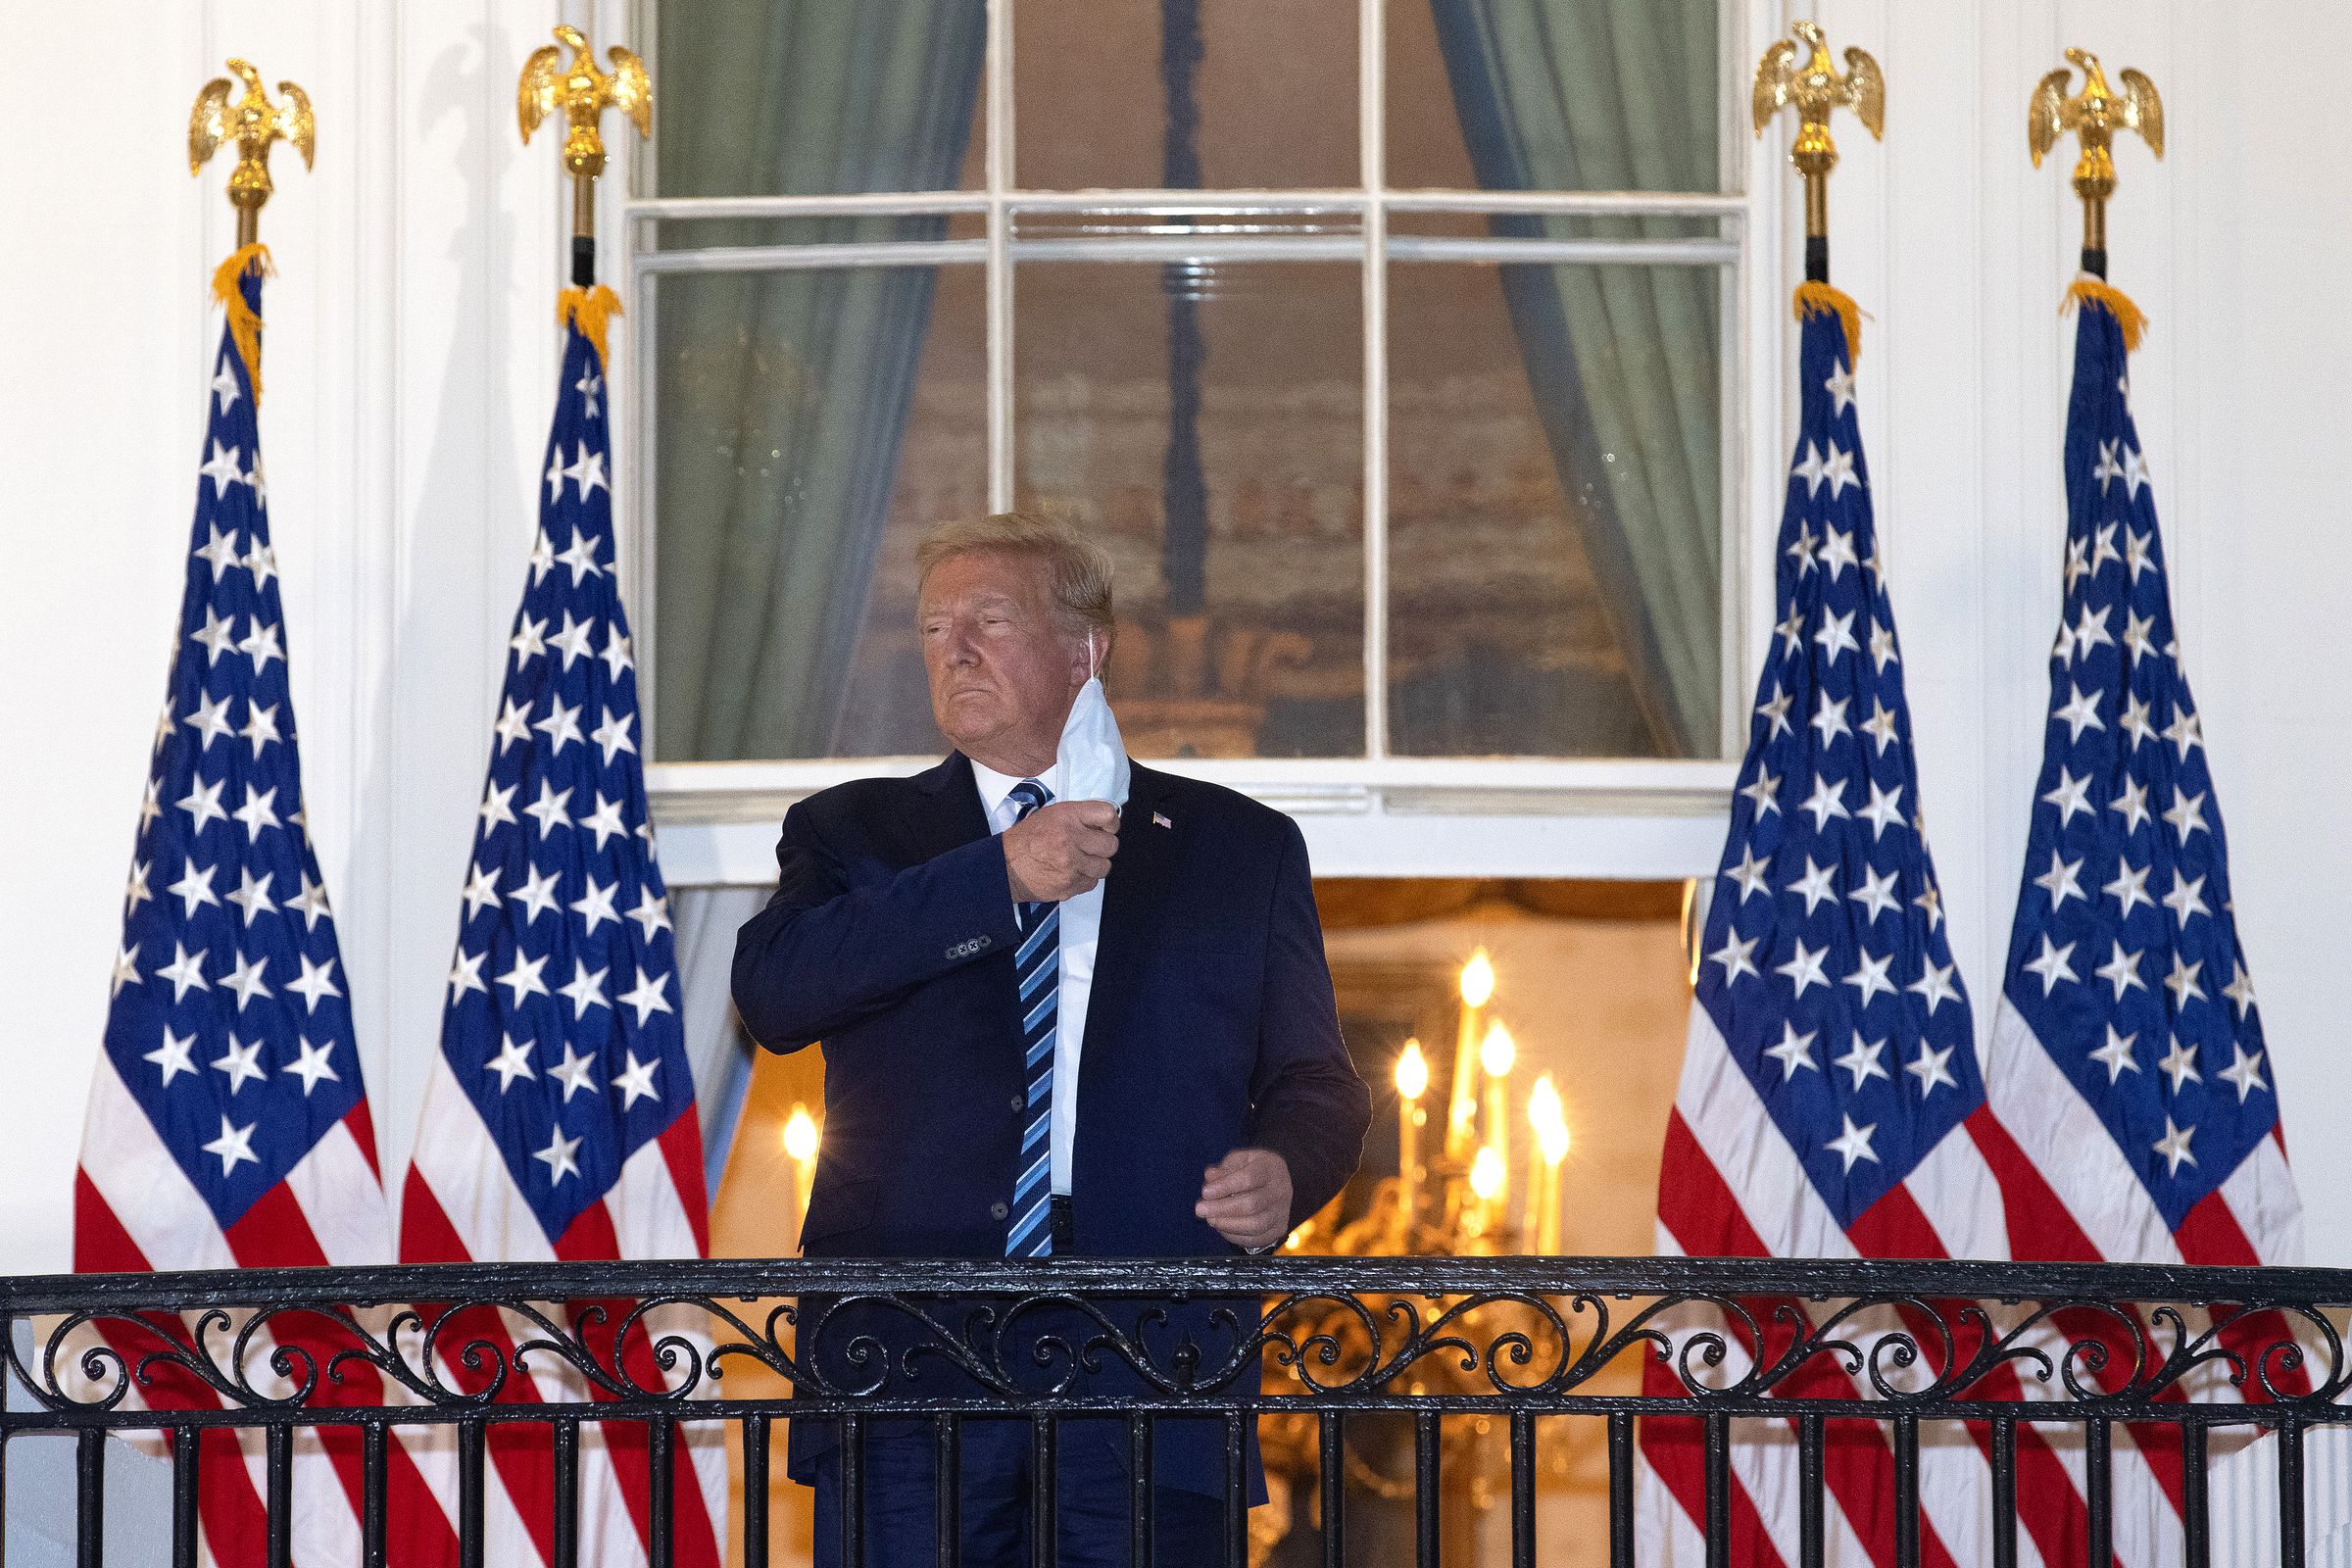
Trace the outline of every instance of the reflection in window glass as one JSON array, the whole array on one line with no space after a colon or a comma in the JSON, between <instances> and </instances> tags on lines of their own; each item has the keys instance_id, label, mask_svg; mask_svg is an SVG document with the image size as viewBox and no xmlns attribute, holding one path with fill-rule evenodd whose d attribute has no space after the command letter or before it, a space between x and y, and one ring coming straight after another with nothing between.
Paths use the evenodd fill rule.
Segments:
<instances>
[{"instance_id":1,"label":"reflection in window glass","mask_svg":"<svg viewBox=\"0 0 2352 1568\"><path fill-rule=\"evenodd\" d=\"M1253 264L1164 268L1149 265L1024 264L1015 271L1016 499L1078 521L1113 552L1117 573L1121 639L1105 679L1135 756L1343 756L1362 754L1362 318L1359 270L1340 264ZM1182 391L1194 378L1170 373L1172 324L1187 304L1198 323L1197 410ZM1178 474L1188 424L1198 432L1199 497Z\"/></svg>"},{"instance_id":2,"label":"reflection in window glass","mask_svg":"<svg viewBox=\"0 0 2352 1568\"><path fill-rule=\"evenodd\" d=\"M1390 725L1392 749L1402 755L1715 756L1719 750L1720 413L1714 268L1397 264L1390 269Z\"/></svg>"},{"instance_id":3,"label":"reflection in window glass","mask_svg":"<svg viewBox=\"0 0 2352 1568\"><path fill-rule=\"evenodd\" d=\"M914 538L938 518L982 511L986 485L985 300L978 267L832 269L763 273L669 274L658 280L655 755L662 760L923 754L937 747L913 632L909 578Z\"/></svg>"},{"instance_id":4,"label":"reflection in window glass","mask_svg":"<svg viewBox=\"0 0 2352 1568\"><path fill-rule=\"evenodd\" d=\"M1360 182L1356 0L1016 1L1011 65L1016 187L1103 190L1103 213L1008 212L1014 503L1060 511L1102 537L1117 560L1123 636L1107 676L1137 756L1354 757L1365 751L1364 283L1357 263L1268 260L1165 266L1118 259L1119 245L1197 226L1226 246L1355 233L1355 215L1171 215L1132 196L1151 187L1304 189ZM1387 748L1400 756L1714 756L1720 752L1723 273L1717 266L1540 266L1422 261L1415 241L1471 237L1685 242L1721 233L1717 217L1395 213L1390 214L1388 436ZM920 755L937 751L912 624L914 540L938 519L984 510L990 466L989 311L982 267L890 266L890 243L984 236L989 216L870 212L641 223L659 268L691 268L696 249L867 245L859 266L752 272L662 270L646 286L655 594L648 629L656 756L670 760ZM655 64L663 84L645 193L675 197L939 191L982 186L987 0L663 0ZM1387 172L1392 188L1715 191L1720 181L1718 0L1387 0Z\"/></svg>"},{"instance_id":5,"label":"reflection in window glass","mask_svg":"<svg viewBox=\"0 0 2352 1568\"><path fill-rule=\"evenodd\" d=\"M1024 188L1325 188L1359 185L1357 0L1163 0L1157 5L1139 0L1018 0L1014 17L1015 180ZM1189 94L1196 133L1170 135Z\"/></svg>"},{"instance_id":6,"label":"reflection in window glass","mask_svg":"<svg viewBox=\"0 0 2352 1568\"><path fill-rule=\"evenodd\" d=\"M1719 101L1721 69L1718 0L1393 0L1387 7L1387 158L1392 187L1715 192L1721 186Z\"/></svg>"},{"instance_id":7,"label":"reflection in window glass","mask_svg":"<svg viewBox=\"0 0 2352 1568\"><path fill-rule=\"evenodd\" d=\"M987 31L983 0L682 0L658 7L656 127L657 194L666 197L806 195L974 188L984 183L984 123L978 103Z\"/></svg>"}]
</instances>

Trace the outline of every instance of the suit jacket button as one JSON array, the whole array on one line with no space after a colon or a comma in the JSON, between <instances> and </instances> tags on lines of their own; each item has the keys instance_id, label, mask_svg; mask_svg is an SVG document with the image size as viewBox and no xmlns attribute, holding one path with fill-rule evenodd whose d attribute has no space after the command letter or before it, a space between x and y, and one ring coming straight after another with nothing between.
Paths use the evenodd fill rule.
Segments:
<instances>
[{"instance_id":1,"label":"suit jacket button","mask_svg":"<svg viewBox=\"0 0 2352 1568\"><path fill-rule=\"evenodd\" d=\"M1010 1097L1009 1106L1013 1111L1018 1112L1025 1108L1026 1099L1025 1095L1016 1094Z\"/></svg>"},{"instance_id":2,"label":"suit jacket button","mask_svg":"<svg viewBox=\"0 0 2352 1568\"><path fill-rule=\"evenodd\" d=\"M1007 1218L1009 1211L1008 1206L1005 1202L1000 1201L993 1204L990 1211L994 1219L1002 1221Z\"/></svg>"}]
</instances>

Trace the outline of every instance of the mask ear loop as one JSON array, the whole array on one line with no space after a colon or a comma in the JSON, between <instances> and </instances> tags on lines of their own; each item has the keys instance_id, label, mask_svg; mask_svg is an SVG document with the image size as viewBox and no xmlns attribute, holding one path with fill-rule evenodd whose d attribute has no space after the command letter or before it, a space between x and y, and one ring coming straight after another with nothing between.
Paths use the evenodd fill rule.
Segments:
<instances>
[{"instance_id":1,"label":"mask ear loop","mask_svg":"<svg viewBox=\"0 0 2352 1568\"><path fill-rule=\"evenodd\" d=\"M1099 664L1095 643L1095 629L1090 625L1087 630L1089 657L1089 681L1099 680ZM1114 806L1114 812L1119 812L1120 808Z\"/></svg>"}]
</instances>

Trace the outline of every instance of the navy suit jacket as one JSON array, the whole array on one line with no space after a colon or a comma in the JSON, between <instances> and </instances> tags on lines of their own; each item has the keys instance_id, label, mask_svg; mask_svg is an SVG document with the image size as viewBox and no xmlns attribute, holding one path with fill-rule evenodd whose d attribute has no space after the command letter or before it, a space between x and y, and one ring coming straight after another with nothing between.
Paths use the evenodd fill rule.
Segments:
<instances>
[{"instance_id":1,"label":"navy suit jacket","mask_svg":"<svg viewBox=\"0 0 2352 1568\"><path fill-rule=\"evenodd\" d=\"M959 754L913 777L859 780L820 792L788 810L778 846L779 891L740 931L732 974L736 1006L755 1041L779 1053L824 1042L826 1122L802 1246L808 1255L1002 1258L1025 1092L1012 962L1018 939L1002 842L991 833L967 760ZM1341 1038L1302 837L1291 819L1231 790L1135 765L1106 892L1083 1040L1070 1183L1074 1239L1063 1255L1141 1257L1228 1256L1237 1250L1194 1212L1206 1168L1239 1147L1266 1148L1284 1156L1294 1185L1293 1226L1328 1202L1356 1169L1371 1103ZM1154 1446L1157 1482L1214 1494L1222 1489L1224 1437L1215 1424L1167 1421ZM1253 1303L1221 1324L1198 1301L1164 1323L1158 1365L1177 1333L1191 1332L1212 1364L1256 1323ZM804 1479L834 1424L793 1422L791 1471ZM1115 1365L1087 1383L1094 1395L1143 1389ZM1125 1455L1124 1423L1100 1434Z\"/></svg>"}]
</instances>

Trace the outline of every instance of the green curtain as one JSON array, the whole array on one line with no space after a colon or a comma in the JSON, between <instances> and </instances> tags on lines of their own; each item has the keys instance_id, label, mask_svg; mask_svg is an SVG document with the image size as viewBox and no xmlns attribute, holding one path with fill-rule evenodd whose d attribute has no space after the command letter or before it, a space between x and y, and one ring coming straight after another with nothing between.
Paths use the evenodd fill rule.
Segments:
<instances>
[{"instance_id":1,"label":"green curtain","mask_svg":"<svg viewBox=\"0 0 2352 1568\"><path fill-rule=\"evenodd\" d=\"M1560 477L1653 736L1664 755L1712 756L1719 752L1721 497L1718 270L1710 266L1507 266L1499 279ZM1443 54L1475 172L1483 188L1711 191L1719 187L1717 0L1432 0ZM1661 237L1690 231L1690 219L1502 217L1492 220L1494 233L1522 237Z\"/></svg>"},{"instance_id":2,"label":"green curtain","mask_svg":"<svg viewBox=\"0 0 2352 1568\"><path fill-rule=\"evenodd\" d=\"M658 294L657 756L671 760L817 757L833 749L929 318L934 278L929 268L867 267L818 270L664 274ZM987 34L983 0L702 0L662 8L660 187L663 196L835 193L954 188L964 158ZM694 245L939 239L944 218L884 218L694 222Z\"/></svg>"}]
</instances>

